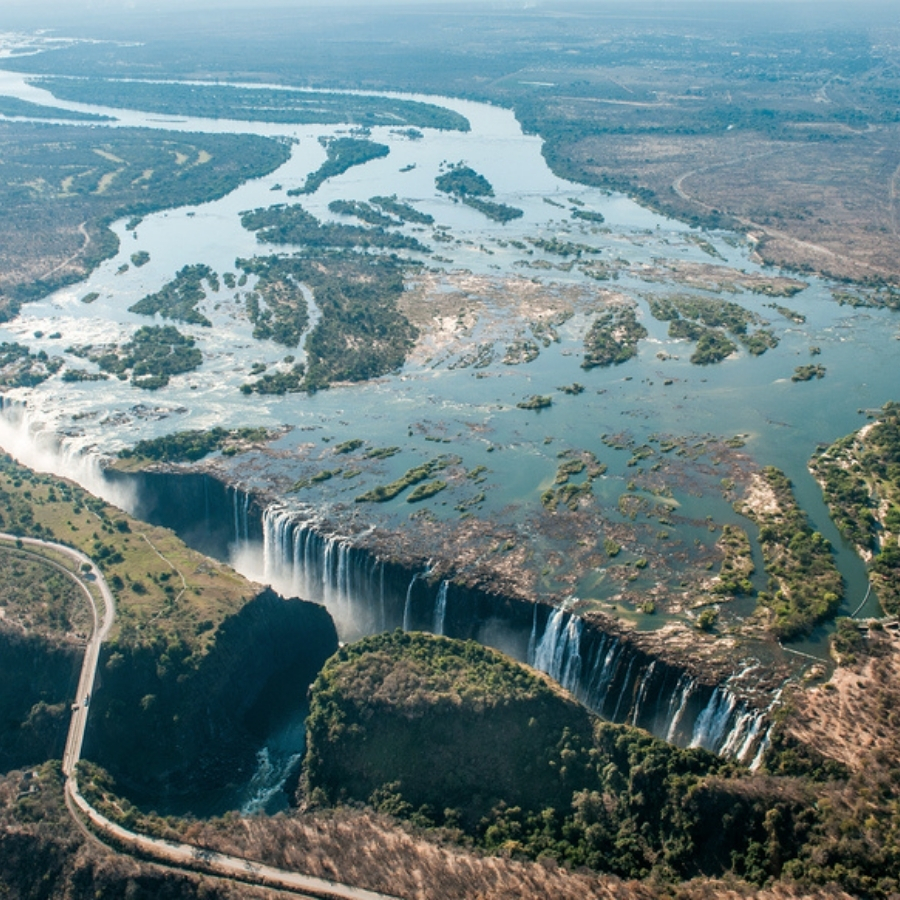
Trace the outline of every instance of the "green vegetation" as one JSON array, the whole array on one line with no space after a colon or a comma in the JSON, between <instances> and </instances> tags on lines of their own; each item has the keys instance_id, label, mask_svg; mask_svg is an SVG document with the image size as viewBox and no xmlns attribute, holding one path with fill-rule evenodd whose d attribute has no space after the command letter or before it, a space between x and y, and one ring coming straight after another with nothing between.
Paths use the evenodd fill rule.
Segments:
<instances>
[{"instance_id":1,"label":"green vegetation","mask_svg":"<svg viewBox=\"0 0 900 900\"><path fill-rule=\"evenodd\" d=\"M540 349L536 342L529 340L517 340L507 346L504 356L502 361L504 365L517 365L531 362L539 357L540 353Z\"/></svg>"},{"instance_id":2,"label":"green vegetation","mask_svg":"<svg viewBox=\"0 0 900 900\"><path fill-rule=\"evenodd\" d=\"M745 503L737 505L739 511L759 525L759 539L769 580L768 590L758 594L759 603L771 612L770 631L780 639L789 639L808 633L813 626L833 616L840 605L843 589L841 576L835 565L831 545L819 532L813 531L794 497L790 480L775 467L767 467L758 477L758 487L767 499L765 503Z\"/></svg>"},{"instance_id":3,"label":"green vegetation","mask_svg":"<svg viewBox=\"0 0 900 900\"><path fill-rule=\"evenodd\" d=\"M172 326L143 326L134 335L131 341L118 348L90 358L99 365L102 371L124 378L130 371L132 383L137 387L153 390L163 387L168 383L171 376L195 370L202 364L202 355L193 338L182 334Z\"/></svg>"},{"instance_id":4,"label":"green vegetation","mask_svg":"<svg viewBox=\"0 0 900 900\"><path fill-rule=\"evenodd\" d=\"M395 195L388 196L375 196L370 198L370 203L381 208L386 213L396 217L402 221L413 224L430 225L434 224L434 218L429 214L423 213L416 209L412 205L399 201Z\"/></svg>"},{"instance_id":5,"label":"green vegetation","mask_svg":"<svg viewBox=\"0 0 900 900\"><path fill-rule=\"evenodd\" d=\"M11 545L2 544L0 548L0 605L5 623L14 623L28 631L43 634L54 633L60 636L74 633L87 634L92 626L90 610L81 590L73 580L54 567L27 553L18 551Z\"/></svg>"},{"instance_id":6,"label":"green vegetation","mask_svg":"<svg viewBox=\"0 0 900 900\"><path fill-rule=\"evenodd\" d=\"M336 381L358 382L387 374L401 367L418 334L417 330L399 310L397 304L404 290L403 270L400 264L388 259L359 259L349 254L345 256L305 260L300 279L312 289L322 316L306 341L308 362L305 386L309 390L321 389Z\"/></svg>"},{"instance_id":7,"label":"green vegetation","mask_svg":"<svg viewBox=\"0 0 900 900\"><path fill-rule=\"evenodd\" d=\"M760 355L778 345L778 339L770 330L759 328L753 332L748 332L748 326L766 324L760 316L731 301L692 295L677 295L648 298L651 314L660 321L669 321L669 336L697 342L697 349L691 357L692 364L707 365L721 361L735 351L736 345L725 336L725 330L739 340L752 355Z\"/></svg>"},{"instance_id":8,"label":"green vegetation","mask_svg":"<svg viewBox=\"0 0 900 900\"><path fill-rule=\"evenodd\" d=\"M336 454L344 454L353 452L363 446L365 442L361 439L350 439L334 447L332 451Z\"/></svg>"},{"instance_id":9,"label":"green vegetation","mask_svg":"<svg viewBox=\"0 0 900 900\"><path fill-rule=\"evenodd\" d=\"M533 395L526 400L516 403L517 408L525 410L539 410L552 407L552 397L544 395Z\"/></svg>"},{"instance_id":10,"label":"green vegetation","mask_svg":"<svg viewBox=\"0 0 900 900\"><path fill-rule=\"evenodd\" d=\"M314 193L328 179L342 174L351 168L388 155L390 151L389 146L370 141L347 137L328 139L325 143L327 158L317 171L308 175L304 187L288 191L289 196Z\"/></svg>"},{"instance_id":11,"label":"green vegetation","mask_svg":"<svg viewBox=\"0 0 900 900\"><path fill-rule=\"evenodd\" d=\"M61 377L63 381L67 383L92 382L108 380L109 376L104 373L90 372L82 369L66 368Z\"/></svg>"},{"instance_id":12,"label":"green vegetation","mask_svg":"<svg viewBox=\"0 0 900 900\"><path fill-rule=\"evenodd\" d=\"M900 310L900 290L896 286L886 285L881 285L869 290L859 289L855 292L844 290L837 290L832 292L834 299L841 305L849 305L855 308L885 308L895 310Z\"/></svg>"},{"instance_id":13,"label":"green vegetation","mask_svg":"<svg viewBox=\"0 0 900 900\"><path fill-rule=\"evenodd\" d=\"M572 218L597 224L601 224L605 222L605 218L601 213L582 209L573 209L571 213Z\"/></svg>"},{"instance_id":14,"label":"green vegetation","mask_svg":"<svg viewBox=\"0 0 900 900\"><path fill-rule=\"evenodd\" d=\"M718 330L692 326L699 329L699 332L695 332L697 345L696 349L689 359L694 365L707 365L719 362L731 355L737 348L728 338ZM674 329L670 326L670 335L680 337L685 335L672 333Z\"/></svg>"},{"instance_id":15,"label":"green vegetation","mask_svg":"<svg viewBox=\"0 0 900 900\"><path fill-rule=\"evenodd\" d=\"M554 480L554 487L543 492L541 496L542 505L551 512L557 510L560 504L575 512L583 501L592 497L594 480L604 474L607 469L605 464L599 463L594 453L590 451L565 450L557 456L560 460ZM579 483L573 483L571 479L582 474L586 477Z\"/></svg>"},{"instance_id":16,"label":"green vegetation","mask_svg":"<svg viewBox=\"0 0 900 900\"><path fill-rule=\"evenodd\" d=\"M450 455L444 455L408 470L402 477L386 485L380 485L362 495L356 497L356 503L369 502L386 502L393 499L409 487L420 484L439 472L451 466L459 465L460 460L457 456ZM422 499L421 495L416 499Z\"/></svg>"},{"instance_id":17,"label":"green vegetation","mask_svg":"<svg viewBox=\"0 0 900 900\"><path fill-rule=\"evenodd\" d=\"M352 216L370 225L382 227L390 227L402 224L401 222L379 211L368 203L361 201L338 200L330 201L328 208L332 213L347 216Z\"/></svg>"},{"instance_id":18,"label":"green vegetation","mask_svg":"<svg viewBox=\"0 0 900 900\"><path fill-rule=\"evenodd\" d=\"M24 118L63 121L71 121L97 123L114 121L108 116L88 113L56 107L50 107L9 96L1 96L0 101L0 115L11 118L19 117Z\"/></svg>"},{"instance_id":19,"label":"green vegetation","mask_svg":"<svg viewBox=\"0 0 900 900\"><path fill-rule=\"evenodd\" d=\"M813 379L822 379L826 373L826 367L820 364L809 364L796 367L794 373L791 377L791 381L796 382L802 382L809 381Z\"/></svg>"},{"instance_id":20,"label":"green vegetation","mask_svg":"<svg viewBox=\"0 0 900 900\"><path fill-rule=\"evenodd\" d=\"M208 266L201 264L183 266L177 273L175 279L167 283L159 292L146 296L130 307L129 311L148 316L158 314L165 318L186 323L210 327L212 323L208 318L197 310L197 305L207 297L203 287L204 279L212 290L218 290L219 285L216 273Z\"/></svg>"},{"instance_id":21,"label":"green vegetation","mask_svg":"<svg viewBox=\"0 0 900 900\"><path fill-rule=\"evenodd\" d=\"M130 255L131 264L138 268L139 268L147 264L150 260L150 255L147 251L141 250Z\"/></svg>"},{"instance_id":22,"label":"green vegetation","mask_svg":"<svg viewBox=\"0 0 900 900\"><path fill-rule=\"evenodd\" d=\"M312 291L321 316L306 340L307 364L297 363L289 371L263 377L259 382L241 387L246 392L316 391L336 381L362 381L386 374L401 367L419 332L398 310L397 303L404 290L402 264L393 259L368 257L346 252L315 256L269 257L238 261L244 272L258 274L258 291L267 298L268 311L259 314L259 328L271 329L271 336L287 343L298 339L307 324L306 304L302 297L301 284Z\"/></svg>"},{"instance_id":23,"label":"green vegetation","mask_svg":"<svg viewBox=\"0 0 900 900\"><path fill-rule=\"evenodd\" d=\"M477 197L463 196L463 203L480 212L492 220L504 224L515 219L520 218L524 215L524 211L518 208L505 204L488 201Z\"/></svg>"},{"instance_id":24,"label":"green vegetation","mask_svg":"<svg viewBox=\"0 0 900 900\"><path fill-rule=\"evenodd\" d=\"M407 502L414 503L431 497L444 490L447 486L447 482L442 480L435 480L433 481L420 484L411 492L407 498Z\"/></svg>"},{"instance_id":25,"label":"green vegetation","mask_svg":"<svg viewBox=\"0 0 900 900\"><path fill-rule=\"evenodd\" d=\"M308 305L297 273L303 268L290 257L270 256L236 260L236 265L246 275L257 275L255 289L246 295L246 306L249 317L254 326L253 335L257 340L270 340L288 347L297 347L309 323Z\"/></svg>"},{"instance_id":26,"label":"green vegetation","mask_svg":"<svg viewBox=\"0 0 900 900\"><path fill-rule=\"evenodd\" d=\"M494 193L492 185L485 177L461 162L452 166L445 172L435 179L436 188L440 191L461 198L492 197Z\"/></svg>"},{"instance_id":27,"label":"green vegetation","mask_svg":"<svg viewBox=\"0 0 900 900\"><path fill-rule=\"evenodd\" d=\"M365 96L313 91L299 92L276 88L166 83L85 78L76 80L45 78L40 83L58 98L125 109L137 109L164 115L194 116L268 122L330 124L383 125L387 122L446 130L469 131L469 122L462 116L438 105L376 96Z\"/></svg>"},{"instance_id":28,"label":"green vegetation","mask_svg":"<svg viewBox=\"0 0 900 900\"><path fill-rule=\"evenodd\" d=\"M773 779L755 778L701 750L679 750L634 729L599 722L541 676L476 643L395 631L346 646L327 662L312 689L304 780L304 796L316 803L362 802L423 827L443 827L444 833L493 853L551 860L570 867L585 866L631 879L654 874L663 880L729 873L760 883L779 874L787 861L797 856L818 815L802 791L792 793Z\"/></svg>"},{"instance_id":29,"label":"green vegetation","mask_svg":"<svg viewBox=\"0 0 900 900\"><path fill-rule=\"evenodd\" d=\"M589 245L567 241L557 237L551 238L527 238L528 242L538 249L550 254L564 257L573 256L579 258L584 254L590 255L601 253L601 249Z\"/></svg>"},{"instance_id":30,"label":"green vegetation","mask_svg":"<svg viewBox=\"0 0 900 900\"><path fill-rule=\"evenodd\" d=\"M574 311L570 309L564 309L534 321L530 322L529 326L535 339L539 341L544 347L548 347L553 343L560 343L560 337L557 329L574 316Z\"/></svg>"},{"instance_id":31,"label":"green vegetation","mask_svg":"<svg viewBox=\"0 0 900 900\"><path fill-rule=\"evenodd\" d=\"M147 460L157 462L179 462L196 461L213 452L220 451L227 455L233 455L239 451L243 445L264 441L271 436L266 428L252 428L226 429L215 427L208 430L195 430L178 432L157 438L138 441L133 448L126 448L119 451L118 455L120 459Z\"/></svg>"},{"instance_id":32,"label":"green vegetation","mask_svg":"<svg viewBox=\"0 0 900 900\"><path fill-rule=\"evenodd\" d=\"M194 666L212 641L216 629L223 618L239 609L250 595L250 585L230 569L187 549L172 531L142 524L68 481L30 471L6 456L0 456L0 530L64 543L84 551L98 563L116 593L117 617L112 640L145 647L175 642Z\"/></svg>"},{"instance_id":33,"label":"green vegetation","mask_svg":"<svg viewBox=\"0 0 900 900\"><path fill-rule=\"evenodd\" d=\"M4 162L0 186L0 242L5 252L0 284L0 320L14 316L22 303L43 297L57 288L80 281L103 260L115 255L119 241L108 225L120 217L144 215L157 210L209 201L222 197L244 181L270 172L289 158L288 145L252 135L174 133L153 129L103 129L69 126L48 127L29 123L0 122L0 157Z\"/></svg>"},{"instance_id":34,"label":"green vegetation","mask_svg":"<svg viewBox=\"0 0 900 900\"><path fill-rule=\"evenodd\" d=\"M774 303L767 304L768 307L777 311L781 316L796 324L804 324L806 321L806 316L787 307Z\"/></svg>"},{"instance_id":35,"label":"green vegetation","mask_svg":"<svg viewBox=\"0 0 900 900\"><path fill-rule=\"evenodd\" d=\"M245 394L257 393L263 395L282 395L288 393L299 393L308 389L306 378L306 366L302 363L295 363L291 368L284 371L266 374L256 381L242 384L240 390Z\"/></svg>"},{"instance_id":36,"label":"green vegetation","mask_svg":"<svg viewBox=\"0 0 900 900\"><path fill-rule=\"evenodd\" d=\"M715 608L709 607L702 610L697 619L696 626L699 630L706 632L713 632L718 621L718 612Z\"/></svg>"},{"instance_id":37,"label":"green vegetation","mask_svg":"<svg viewBox=\"0 0 900 900\"><path fill-rule=\"evenodd\" d=\"M64 365L61 357L51 357L43 350L33 355L26 346L17 343L1 342L0 347L0 388L33 387L47 380Z\"/></svg>"},{"instance_id":38,"label":"green vegetation","mask_svg":"<svg viewBox=\"0 0 900 900\"><path fill-rule=\"evenodd\" d=\"M262 208L241 214L241 221L244 228L257 233L257 238L261 243L292 244L315 248L340 248L344 249L371 248L428 252L428 248L413 237L387 231L381 227L364 227L320 222L298 204L288 206L280 204L266 208Z\"/></svg>"},{"instance_id":39,"label":"green vegetation","mask_svg":"<svg viewBox=\"0 0 900 900\"><path fill-rule=\"evenodd\" d=\"M637 342L646 337L648 332L644 326L637 321L635 310L633 306L614 306L596 318L584 339L585 355L580 367L586 369L623 363L637 354Z\"/></svg>"},{"instance_id":40,"label":"green vegetation","mask_svg":"<svg viewBox=\"0 0 900 900\"><path fill-rule=\"evenodd\" d=\"M345 474L343 469L339 468L335 469L320 469L313 475L309 477L299 479L290 487L288 492L293 493L306 489L330 480L343 474L346 477L353 477L348 474Z\"/></svg>"},{"instance_id":41,"label":"green vegetation","mask_svg":"<svg viewBox=\"0 0 900 900\"><path fill-rule=\"evenodd\" d=\"M754 591L750 578L754 571L750 541L746 532L741 528L726 524L722 530L722 536L716 544L724 555L717 580L712 589L714 593L725 595L751 595Z\"/></svg>"},{"instance_id":42,"label":"green vegetation","mask_svg":"<svg viewBox=\"0 0 900 900\"><path fill-rule=\"evenodd\" d=\"M380 448L373 448L369 450L364 454L364 458L369 459L386 459L400 452L400 448L395 446L390 447Z\"/></svg>"},{"instance_id":43,"label":"green vegetation","mask_svg":"<svg viewBox=\"0 0 900 900\"><path fill-rule=\"evenodd\" d=\"M81 298L81 302L87 304L92 303L100 297L100 293L93 291L86 294Z\"/></svg>"},{"instance_id":44,"label":"green vegetation","mask_svg":"<svg viewBox=\"0 0 900 900\"><path fill-rule=\"evenodd\" d=\"M900 467L900 404L892 402L886 404L875 422L862 431L839 440L829 447L821 449L810 462L810 468L821 485L832 516L842 536L865 554L869 562L870 580L884 610L892 616L900 613Z\"/></svg>"}]
</instances>

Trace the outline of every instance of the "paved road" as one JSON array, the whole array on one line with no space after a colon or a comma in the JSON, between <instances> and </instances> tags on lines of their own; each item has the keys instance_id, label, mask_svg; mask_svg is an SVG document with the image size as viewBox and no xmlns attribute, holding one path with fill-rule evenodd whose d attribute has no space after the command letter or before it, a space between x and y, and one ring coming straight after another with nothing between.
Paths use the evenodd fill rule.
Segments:
<instances>
[{"instance_id":1,"label":"paved road","mask_svg":"<svg viewBox=\"0 0 900 900\"><path fill-rule=\"evenodd\" d=\"M227 856L192 845L178 843L135 833L120 826L95 810L80 793L75 769L80 757L90 703L85 701L92 696L101 645L108 635L115 617L114 597L103 575L90 558L78 550L48 541L0 533L0 540L16 542L16 546L41 548L65 554L78 564L79 571L75 573L44 557L45 561L69 575L83 590L91 606L94 623L93 632L86 649L63 760L68 804L76 808L100 833L132 851L167 864L250 883L289 891L306 896L336 898L343 900L398 900L391 896L265 865L242 857ZM98 586L105 609L98 611L96 599L87 582Z\"/></svg>"},{"instance_id":2,"label":"paved road","mask_svg":"<svg viewBox=\"0 0 900 900\"><path fill-rule=\"evenodd\" d=\"M63 759L63 772L68 777L73 775L76 763L80 759L89 708L89 699L92 695L101 644L107 638L115 617L115 603L113 595L103 575L87 555L71 547L38 539L0 533L0 539L16 542L16 546L39 548L65 554L75 562L79 570L74 573L62 566L46 560L71 577L82 589L91 607L93 618L92 635L86 648ZM102 597L104 608L99 610L94 594L87 585L88 580L96 585Z\"/></svg>"}]
</instances>

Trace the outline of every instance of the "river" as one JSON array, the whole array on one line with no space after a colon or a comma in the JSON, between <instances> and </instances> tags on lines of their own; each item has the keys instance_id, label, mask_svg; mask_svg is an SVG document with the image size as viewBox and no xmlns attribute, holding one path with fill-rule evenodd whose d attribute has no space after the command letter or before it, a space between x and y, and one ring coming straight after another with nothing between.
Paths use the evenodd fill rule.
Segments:
<instances>
[{"instance_id":1,"label":"river","mask_svg":"<svg viewBox=\"0 0 900 900\"><path fill-rule=\"evenodd\" d=\"M107 492L95 461L137 441L179 430L252 425L291 426L270 450L219 462L225 478L309 518L328 519L334 528L417 532L421 521L457 528L466 508L527 545L539 590L613 610L623 588L606 565L575 569L567 558L571 533L541 526L541 496L554 482L561 453L590 451L607 470L592 486L599 523L624 537L621 561L650 559L649 570L633 569L633 589L665 582L682 591L712 556L715 535L707 522L751 525L736 514L721 484L741 465L776 465L788 475L813 524L834 544L847 588L846 612L859 606L867 585L863 564L838 536L806 465L816 447L862 427L867 412L896 397L897 317L890 311L839 306L825 280L804 276L805 289L778 302L798 314L789 320L770 307L773 299L734 284L741 277L782 275L758 263L742 235L700 231L655 214L623 196L559 179L546 167L538 137L525 135L509 110L450 98L406 96L453 108L470 121L470 132L424 130L417 141L389 127L371 128L371 139L389 145L390 154L328 180L301 203L321 220L337 221L327 204L393 194L430 216L451 240L437 243L432 229L403 228L433 248L430 254L412 254L425 268L411 280L445 323L447 305L471 316L464 334L435 325L401 371L371 383L338 387L315 394L249 398L239 391L255 362L275 366L288 351L272 342L254 340L241 296L250 286L211 293L201 308L214 327L177 326L195 337L205 359L201 370L177 377L162 391L149 393L119 381L65 384L57 377L34 388L10 390L3 422L0 443L23 459L77 478L95 491ZM240 223L239 212L284 201L326 157L321 140L349 133L349 126L303 126L155 116L57 100L14 73L0 71L0 93L35 102L118 117L112 127L145 127L188 132L243 132L292 139L292 157L281 168L211 203L148 215L130 232L124 220L113 224L121 249L83 281L24 307L17 319L0 327L0 341L18 341L82 369L86 363L66 348L122 342L148 320L127 308L161 287L183 266L202 262L221 274L235 271L235 259L286 249L262 246ZM690 294L733 300L768 321L780 344L757 358L742 350L715 366L691 365L691 347L649 314L648 297ZM584 333L607 299L604 290L633 302L649 334L632 360L609 368L581 369ZM379 505L354 503L356 496L441 453L452 453L462 473L445 492L413 508L402 499ZM435 190L436 175L462 161L492 182L496 201L522 209L523 216L502 226ZM334 446L360 438L370 447L398 446L396 457L351 467L298 495L285 487L335 464ZM504 350L530 335L531 315L564 308L570 314L532 362L504 365ZM658 510L639 527L621 508L621 498L630 492L676 511L669 523ZM790 380L795 367L807 363L814 345L827 375L802 384ZM234 558L248 575L276 581L259 552ZM658 450L661 438L700 448L677 461ZM738 436L742 446L728 459L701 443ZM515 405L532 394L553 394L553 406L534 413ZM656 627L667 618L643 616L626 603L617 612L642 627ZM475 343L493 348L485 366L466 365L465 354ZM582 245L581 253L566 257L547 249L552 240ZM609 265L610 280L598 282L588 272L592 259ZM823 633L796 646L821 657ZM651 446L652 457L635 465L630 453ZM698 271L719 284L714 291L697 285ZM575 215L579 210L603 215L603 226ZM129 264L136 250L150 255L144 267ZM578 381L585 391L567 394L558 389ZM624 451L602 437L621 434ZM294 746L289 740L280 747L289 762ZM878 612L874 596L860 614Z\"/></svg>"}]
</instances>

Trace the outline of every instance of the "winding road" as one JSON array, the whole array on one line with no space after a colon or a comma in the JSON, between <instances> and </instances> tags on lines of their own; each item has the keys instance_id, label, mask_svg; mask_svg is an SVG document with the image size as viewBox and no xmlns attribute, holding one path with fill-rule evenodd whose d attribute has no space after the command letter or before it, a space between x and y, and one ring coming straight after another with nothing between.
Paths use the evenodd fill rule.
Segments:
<instances>
[{"instance_id":1,"label":"winding road","mask_svg":"<svg viewBox=\"0 0 900 900\"><path fill-rule=\"evenodd\" d=\"M75 581L83 591L92 609L93 631L86 648L62 763L66 781L67 804L74 818L79 814L93 829L128 853L141 856L166 865L289 892L306 897L348 900L398 900L393 896L269 866L247 858L224 855L202 847L155 838L125 829L92 807L79 791L76 768L80 758L102 642L108 637L115 618L115 599L102 573L87 555L71 547L39 539L0 533L0 541L12 542L17 549L33 548L43 561L57 568ZM76 572L47 557L46 551L63 554L76 562ZM92 587L96 588L102 600L102 609L98 609L98 599Z\"/></svg>"},{"instance_id":2,"label":"winding road","mask_svg":"<svg viewBox=\"0 0 900 900\"><path fill-rule=\"evenodd\" d=\"M67 556L77 564L78 570L74 572L40 554L43 560L69 576L83 591L91 607L93 618L93 628L91 637L86 647L63 758L62 769L68 780L74 776L75 766L80 758L87 721L89 699L92 695L101 645L108 635L115 618L115 603L113 595L103 575L87 555L71 547L38 539L0 533L0 540L15 542L16 549L28 547L50 550ZM89 584L95 584L103 600L103 610L98 610L97 599Z\"/></svg>"}]
</instances>

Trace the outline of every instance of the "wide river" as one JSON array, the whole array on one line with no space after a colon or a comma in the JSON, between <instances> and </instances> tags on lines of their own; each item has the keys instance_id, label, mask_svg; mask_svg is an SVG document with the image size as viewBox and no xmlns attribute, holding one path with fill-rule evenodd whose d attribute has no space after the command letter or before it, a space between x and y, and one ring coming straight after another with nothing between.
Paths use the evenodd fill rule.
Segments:
<instances>
[{"instance_id":1,"label":"wide river","mask_svg":"<svg viewBox=\"0 0 900 900\"><path fill-rule=\"evenodd\" d=\"M469 119L470 132L424 130L417 141L390 127L372 129L371 139L389 145L391 154L328 180L302 204L322 220L337 220L327 209L331 201L393 194L431 216L451 241L430 241L433 229L407 228L434 251L418 257L427 265L440 326L446 330L448 293L459 308L474 311L464 340L442 342L436 329L401 372L373 383L304 395L248 398L238 390L254 363L276 364L289 352L274 343L253 340L238 288L211 293L202 308L215 327L178 326L195 337L204 355L203 367L153 394L119 381L67 384L57 378L10 395L27 403L29 432L64 436L67 452L109 453L138 440L182 429L250 425L293 426L279 448L296 454L296 475L325 466L330 445L361 437L371 446L400 445L404 451L376 471L302 497L318 506L344 502L441 451L457 454L468 469L487 466L485 512L498 513L515 505L514 519L526 519L553 478L561 449L591 450L609 469L593 490L601 503L613 507L635 471L626 465L629 454L602 444L599 436L624 432L639 447L653 434L692 439L698 435L743 436L745 454L785 470L816 527L837 545L852 608L866 591L862 565L841 544L806 466L814 449L862 426L866 412L896 397L897 318L891 312L840 306L832 297L832 285L813 278L799 294L779 302L806 319L799 325L771 308L772 298L733 286L735 275L779 275L755 262L744 239L725 233L704 233L652 213L624 197L558 179L545 165L539 138L523 134L511 111L448 98L408 97L449 107ZM0 329L0 339L21 342L84 369L86 362L65 352L69 347L123 342L149 319L127 311L140 297L160 289L184 265L204 262L220 274L235 271L235 258L292 248L263 247L239 222L239 212L279 202L326 158L321 139L348 132L348 127L279 125L152 115L59 101L14 73L0 73L0 92L35 102L115 116L115 127L139 126L188 132L237 132L286 137L296 140L290 160L272 174L243 185L220 201L148 215L133 232L116 222L121 250L83 282L26 307L18 318ZM781 343L758 358L742 350L720 364L704 367L690 364L691 345L667 337L667 325L649 315L647 296L693 293L733 300L769 321ZM615 367L581 370L582 339L604 288L637 302L638 317L650 332L634 359ZM435 178L447 164L464 161L493 184L496 200L522 209L523 217L502 225L436 191ZM503 365L504 349L525 336L543 294L551 299L542 305L575 313L557 329L558 339L527 364ZM735 521L729 505L710 491L684 491L677 501L697 518ZM810 361L810 346L818 346L827 377L797 384L789 379L795 367ZM578 262L533 243L555 239L588 247ZM553 394L553 407L533 414L515 407L531 394ZM491 361L478 367L462 364L473 345L492 347ZM584 272L594 260L609 266L616 279L599 283ZM410 509L400 501L396 510L378 509L378 516L402 524ZM264 466L243 477L248 487L267 487ZM578 381L586 388L581 395L559 394L558 387ZM579 210L603 214L603 226L573 216ZM718 292L696 290L699 269ZM447 496L433 502L434 515L447 516ZM146 266L129 265L136 250L150 254ZM530 289L527 310L514 294ZM710 508L691 508L698 492ZM81 302L92 291L100 296L91 304ZM5 436L6 447L23 436Z\"/></svg>"},{"instance_id":2,"label":"wide river","mask_svg":"<svg viewBox=\"0 0 900 900\"><path fill-rule=\"evenodd\" d=\"M291 426L270 452L222 462L230 480L270 494L304 514L416 532L417 521L402 497L387 504L353 504L356 496L441 453L452 453L469 476L414 509L434 522L458 523L467 512L528 534L541 586L556 596L567 591L584 603L604 604L622 589L602 565L570 575L562 537L531 527L543 514L541 494L553 485L561 451L590 451L608 470L592 487L599 516L622 541L622 560L660 560L632 572L638 585L689 580L717 538L707 522L743 524L721 486L733 474L728 464L702 448L708 438L738 437L749 463L784 469L815 527L833 542L847 587L845 610L855 609L867 590L863 564L838 536L806 465L815 449L863 426L865 414L896 398L898 318L889 311L840 306L827 282L809 277L799 294L774 300L794 312L790 319L773 308L773 298L747 289L753 278L784 275L760 265L742 235L703 232L654 214L624 197L563 180L547 169L538 137L525 135L510 111L457 99L409 96L448 107L469 119L470 132L423 130L418 140L389 127L371 129L371 139L390 146L390 154L328 180L301 203L321 220L339 220L328 209L329 202L393 195L435 218L434 228L403 227L433 249L430 254L408 254L426 266L410 283L426 309L422 342L401 371L371 383L276 397L245 396L239 389L256 363L275 368L291 350L253 338L242 297L253 284L209 293L201 308L214 327L177 326L195 337L205 359L202 367L152 394L119 380L65 384L60 377L7 395L27 406L0 420L0 445L30 463L68 475L128 506L96 473L95 461L137 441L180 430L254 425ZM164 285L185 265L204 263L221 275L236 271L234 259L292 249L265 247L240 225L240 211L292 201L286 194L326 159L321 139L349 133L349 127L280 125L160 116L59 101L14 73L0 72L0 95L116 117L113 127L143 127L190 132L239 132L294 139L291 158L281 168L212 203L147 215L133 231L116 222L121 250L84 281L25 307L18 318L0 328L0 338L62 357L71 368L91 368L68 348L125 342L148 319L127 308ZM668 323L652 318L647 298L688 294L731 300L762 317L780 342L759 358L742 349L721 363L703 367L690 363L691 344L667 336ZM638 319L649 331L634 358L618 366L582 370L585 332L610 295L636 304ZM492 183L496 200L524 211L504 226L436 191L435 177L461 161ZM352 438L401 450L390 459L354 467L301 493L286 494L283 486L336 465L333 447ZM641 530L620 500L628 492L678 512L662 526L658 506ZM546 346L529 329L548 311L566 311ZM812 346L827 376L800 384L790 380L795 367L810 362ZM504 365L506 350L528 338L540 352L532 361ZM553 406L535 413L515 405L534 394L552 395ZM663 457L658 444L668 440L687 452L676 465ZM660 620L626 608L619 612L650 628ZM553 252L552 241L582 245L580 254ZM604 282L590 276L599 262L615 277ZM248 576L261 577L258 557L244 562ZM146 266L130 264L137 250L150 254ZM631 457L643 445L654 451L645 461ZM820 655L821 640L797 645ZM665 484L653 492L655 462ZM576 382L585 387L579 394L559 390ZM874 597L861 614L879 611Z\"/></svg>"}]
</instances>

